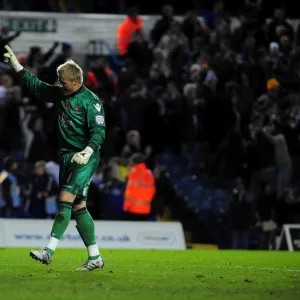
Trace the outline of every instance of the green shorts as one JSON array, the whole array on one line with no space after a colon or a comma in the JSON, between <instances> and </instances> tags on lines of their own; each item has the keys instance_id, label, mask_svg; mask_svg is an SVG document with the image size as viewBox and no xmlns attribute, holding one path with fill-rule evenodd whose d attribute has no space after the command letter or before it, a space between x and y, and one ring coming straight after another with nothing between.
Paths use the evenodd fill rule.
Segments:
<instances>
[{"instance_id":1,"label":"green shorts","mask_svg":"<svg viewBox=\"0 0 300 300\"><path fill-rule=\"evenodd\" d=\"M60 171L59 178L60 186L62 191L66 191L77 196L81 200L86 200L91 180L94 173L99 164L100 160L100 155L98 151L93 153L89 160L89 162L85 165L79 165L75 163L71 163L72 158L76 152L66 153L60 155Z\"/></svg>"}]
</instances>

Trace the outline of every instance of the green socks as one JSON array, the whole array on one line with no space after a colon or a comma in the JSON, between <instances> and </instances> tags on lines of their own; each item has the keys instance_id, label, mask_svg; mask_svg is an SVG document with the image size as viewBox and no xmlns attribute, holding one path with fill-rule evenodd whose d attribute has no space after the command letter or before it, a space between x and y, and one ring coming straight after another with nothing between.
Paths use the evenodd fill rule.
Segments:
<instances>
[{"instance_id":1,"label":"green socks","mask_svg":"<svg viewBox=\"0 0 300 300\"><path fill-rule=\"evenodd\" d=\"M99 251L95 236L95 229L94 222L86 207L85 207L74 212L74 216L77 223L77 229L84 243L87 248L90 260L95 260L101 257ZM73 204L72 203L60 201L58 204L58 211L56 215L52 229L51 234L48 245L47 244L47 249L51 256L53 256L59 241L62 237L69 224L71 217L72 208Z\"/></svg>"},{"instance_id":2,"label":"green socks","mask_svg":"<svg viewBox=\"0 0 300 300\"><path fill-rule=\"evenodd\" d=\"M95 228L93 219L89 213L86 207L85 207L81 209L80 209L73 213L75 219L77 223L77 229L84 243L87 248L89 256L89 259L93 260L94 259L98 259L100 256L99 250L96 242L95 233Z\"/></svg>"},{"instance_id":3,"label":"green socks","mask_svg":"<svg viewBox=\"0 0 300 300\"><path fill-rule=\"evenodd\" d=\"M51 235L47 248L52 257L57 246L59 241L62 237L69 224L71 217L71 212L73 204L69 202L59 201L58 204L58 211L55 217L54 223L52 228Z\"/></svg>"}]
</instances>

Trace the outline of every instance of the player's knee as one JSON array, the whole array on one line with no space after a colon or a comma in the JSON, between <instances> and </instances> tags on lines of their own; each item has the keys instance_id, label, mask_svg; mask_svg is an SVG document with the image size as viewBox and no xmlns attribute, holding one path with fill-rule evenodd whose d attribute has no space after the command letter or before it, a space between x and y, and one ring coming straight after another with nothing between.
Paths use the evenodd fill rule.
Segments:
<instances>
[{"instance_id":1,"label":"player's knee","mask_svg":"<svg viewBox=\"0 0 300 300\"><path fill-rule=\"evenodd\" d=\"M60 196L60 201L64 202L68 202L73 203L75 201L76 197L77 196L69 192L65 191L61 191Z\"/></svg>"},{"instance_id":2,"label":"player's knee","mask_svg":"<svg viewBox=\"0 0 300 300\"><path fill-rule=\"evenodd\" d=\"M82 201L74 203L72 210L73 213L75 213L75 212L84 208L86 208L86 201L80 200Z\"/></svg>"}]
</instances>

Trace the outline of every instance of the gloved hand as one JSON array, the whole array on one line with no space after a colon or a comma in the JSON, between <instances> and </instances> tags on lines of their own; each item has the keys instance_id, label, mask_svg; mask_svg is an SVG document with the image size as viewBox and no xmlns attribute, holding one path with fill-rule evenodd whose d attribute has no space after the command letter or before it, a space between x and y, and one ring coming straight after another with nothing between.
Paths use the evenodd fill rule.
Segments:
<instances>
[{"instance_id":1,"label":"gloved hand","mask_svg":"<svg viewBox=\"0 0 300 300\"><path fill-rule=\"evenodd\" d=\"M7 45L5 45L5 48L7 52L4 55L4 62L6 63L17 72L23 70L23 66L19 63L17 58L10 47Z\"/></svg>"},{"instance_id":2,"label":"gloved hand","mask_svg":"<svg viewBox=\"0 0 300 300\"><path fill-rule=\"evenodd\" d=\"M80 165L86 165L88 163L89 159L93 153L94 152L92 148L88 146L82 151L77 153L72 157L71 162L72 163L74 162Z\"/></svg>"}]
</instances>

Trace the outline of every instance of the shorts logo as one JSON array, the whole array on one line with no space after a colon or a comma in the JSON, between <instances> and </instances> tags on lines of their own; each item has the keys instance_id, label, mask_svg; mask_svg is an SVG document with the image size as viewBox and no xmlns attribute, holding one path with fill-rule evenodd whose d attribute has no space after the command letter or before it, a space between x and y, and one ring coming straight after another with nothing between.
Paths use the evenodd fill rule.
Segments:
<instances>
[{"instance_id":1,"label":"shorts logo","mask_svg":"<svg viewBox=\"0 0 300 300\"><path fill-rule=\"evenodd\" d=\"M87 194L88 188L88 187L87 185L85 188L84 186L83 193L84 198Z\"/></svg>"},{"instance_id":2,"label":"shorts logo","mask_svg":"<svg viewBox=\"0 0 300 300\"><path fill-rule=\"evenodd\" d=\"M104 116L100 115L97 115L96 118L96 123L100 125L103 125L104 123Z\"/></svg>"}]
</instances>

